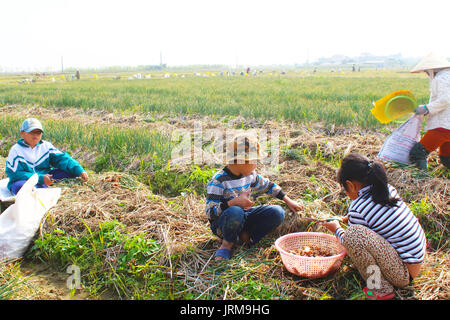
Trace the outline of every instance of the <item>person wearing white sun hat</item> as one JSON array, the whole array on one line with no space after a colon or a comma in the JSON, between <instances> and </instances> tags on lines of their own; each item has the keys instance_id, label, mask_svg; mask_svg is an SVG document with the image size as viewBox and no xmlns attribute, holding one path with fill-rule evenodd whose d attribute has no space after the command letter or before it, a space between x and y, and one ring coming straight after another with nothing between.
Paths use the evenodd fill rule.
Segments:
<instances>
[{"instance_id":1,"label":"person wearing white sun hat","mask_svg":"<svg viewBox=\"0 0 450 320\"><path fill-rule=\"evenodd\" d=\"M425 72L430 79L430 98L428 104L424 105L420 105L415 109L415 113L427 116L426 132L419 142L414 145L410 152L409 158L412 163L422 170L427 170L427 156L433 151L439 148L439 155L441 164L450 169L450 62L446 59L434 53L430 53L421 60L410 72L413 73Z\"/></svg>"}]
</instances>

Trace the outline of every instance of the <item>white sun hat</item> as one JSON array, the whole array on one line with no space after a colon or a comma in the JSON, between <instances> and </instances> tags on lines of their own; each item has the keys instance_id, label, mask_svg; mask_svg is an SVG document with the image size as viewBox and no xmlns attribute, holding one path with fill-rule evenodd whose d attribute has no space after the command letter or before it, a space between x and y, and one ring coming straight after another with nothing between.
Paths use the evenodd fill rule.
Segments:
<instances>
[{"instance_id":1,"label":"white sun hat","mask_svg":"<svg viewBox=\"0 0 450 320\"><path fill-rule=\"evenodd\" d=\"M437 69L450 68L450 63L447 59L440 56L434 53L430 53L422 59L410 72L413 73L424 72L422 71Z\"/></svg>"}]
</instances>

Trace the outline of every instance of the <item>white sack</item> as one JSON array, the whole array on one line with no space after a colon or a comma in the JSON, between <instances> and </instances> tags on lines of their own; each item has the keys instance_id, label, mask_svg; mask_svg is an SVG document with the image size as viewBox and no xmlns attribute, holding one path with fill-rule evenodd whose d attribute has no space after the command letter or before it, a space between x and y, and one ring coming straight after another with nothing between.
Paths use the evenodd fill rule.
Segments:
<instances>
[{"instance_id":1,"label":"white sack","mask_svg":"<svg viewBox=\"0 0 450 320\"><path fill-rule=\"evenodd\" d=\"M0 258L17 258L22 257L40 226L41 221L47 211L56 204L60 196L61 192L61 188L34 188L38 181L38 174L31 176L19 191L15 198L15 203L6 209L0 216Z\"/></svg>"},{"instance_id":2,"label":"white sack","mask_svg":"<svg viewBox=\"0 0 450 320\"><path fill-rule=\"evenodd\" d=\"M9 180L7 177L6 179L0 180L0 201L3 202L13 202L14 200L14 196L7 187L7 185Z\"/></svg>"},{"instance_id":3,"label":"white sack","mask_svg":"<svg viewBox=\"0 0 450 320\"><path fill-rule=\"evenodd\" d=\"M406 164L410 164L409 157L409 153L412 148L420 139L420 133L423 117L422 115L413 115L397 129L387 138L380 151L378 155L379 158L386 161L395 161L400 162Z\"/></svg>"}]
</instances>

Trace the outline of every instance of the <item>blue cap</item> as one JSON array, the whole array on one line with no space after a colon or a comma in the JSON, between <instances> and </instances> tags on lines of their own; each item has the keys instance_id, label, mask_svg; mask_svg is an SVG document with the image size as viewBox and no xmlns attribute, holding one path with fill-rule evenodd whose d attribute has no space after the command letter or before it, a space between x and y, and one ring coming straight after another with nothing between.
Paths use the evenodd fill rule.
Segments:
<instances>
[{"instance_id":1,"label":"blue cap","mask_svg":"<svg viewBox=\"0 0 450 320\"><path fill-rule=\"evenodd\" d=\"M20 130L21 132L24 131L28 133L36 129L38 129L44 132L41 122L37 119L33 118L28 118L23 122Z\"/></svg>"}]
</instances>

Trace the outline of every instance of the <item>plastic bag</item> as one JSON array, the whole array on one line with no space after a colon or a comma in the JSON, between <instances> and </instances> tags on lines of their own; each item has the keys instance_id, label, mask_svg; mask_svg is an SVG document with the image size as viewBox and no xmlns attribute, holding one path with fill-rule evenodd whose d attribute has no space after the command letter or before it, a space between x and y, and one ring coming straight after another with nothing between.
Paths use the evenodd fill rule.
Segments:
<instances>
[{"instance_id":1,"label":"plastic bag","mask_svg":"<svg viewBox=\"0 0 450 320\"><path fill-rule=\"evenodd\" d=\"M5 258L18 258L23 256L40 226L41 221L47 211L56 204L61 194L61 188L34 188L38 181L38 176L36 173L26 182L17 194L15 198L15 203L6 209L0 216L0 259Z\"/></svg>"},{"instance_id":2,"label":"plastic bag","mask_svg":"<svg viewBox=\"0 0 450 320\"><path fill-rule=\"evenodd\" d=\"M415 144L420 140L420 133L423 117L423 115L413 115L389 136L386 140L378 154L379 158L386 161L395 161L400 162L406 164L410 164L409 155L410 151Z\"/></svg>"},{"instance_id":3,"label":"plastic bag","mask_svg":"<svg viewBox=\"0 0 450 320\"><path fill-rule=\"evenodd\" d=\"M7 177L6 179L0 180L0 201L3 202L10 202L14 201L14 196L7 187L8 182L9 180Z\"/></svg>"}]
</instances>

